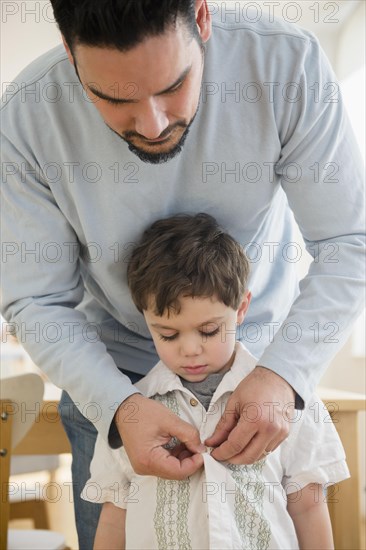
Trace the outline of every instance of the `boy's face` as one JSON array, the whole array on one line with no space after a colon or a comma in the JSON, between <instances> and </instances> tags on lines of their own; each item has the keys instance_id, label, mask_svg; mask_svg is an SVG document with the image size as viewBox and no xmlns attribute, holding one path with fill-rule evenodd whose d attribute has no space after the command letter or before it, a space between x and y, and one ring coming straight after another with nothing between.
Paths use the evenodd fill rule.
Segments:
<instances>
[{"instance_id":1,"label":"boy's face","mask_svg":"<svg viewBox=\"0 0 366 550\"><path fill-rule=\"evenodd\" d=\"M155 315L153 303L144 312L145 319L154 341L157 352L160 358L170 370L188 381L197 382L204 380L209 374L229 369L234 358L234 352L237 324L241 324L250 302L251 294L247 292L238 310L232 309L215 298L185 297L180 298L181 309L179 313L170 312L169 317L166 311L162 316Z\"/></svg>"}]
</instances>

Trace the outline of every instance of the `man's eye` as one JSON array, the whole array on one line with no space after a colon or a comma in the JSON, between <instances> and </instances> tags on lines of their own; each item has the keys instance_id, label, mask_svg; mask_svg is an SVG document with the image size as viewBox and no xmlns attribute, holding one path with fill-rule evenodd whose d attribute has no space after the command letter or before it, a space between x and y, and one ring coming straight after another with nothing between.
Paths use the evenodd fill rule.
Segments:
<instances>
[{"instance_id":1,"label":"man's eye","mask_svg":"<svg viewBox=\"0 0 366 550\"><path fill-rule=\"evenodd\" d=\"M200 331L203 336L208 337L212 337L218 334L220 330L220 327L219 327L214 330L210 332Z\"/></svg>"},{"instance_id":2,"label":"man's eye","mask_svg":"<svg viewBox=\"0 0 366 550\"><path fill-rule=\"evenodd\" d=\"M171 89L166 93L168 94L173 94L177 92L182 88L184 81L181 82L175 87Z\"/></svg>"},{"instance_id":3,"label":"man's eye","mask_svg":"<svg viewBox=\"0 0 366 550\"><path fill-rule=\"evenodd\" d=\"M159 334L159 338L164 341L172 341L176 339L178 335L179 334L175 334L171 336L165 336L161 334Z\"/></svg>"}]
</instances>

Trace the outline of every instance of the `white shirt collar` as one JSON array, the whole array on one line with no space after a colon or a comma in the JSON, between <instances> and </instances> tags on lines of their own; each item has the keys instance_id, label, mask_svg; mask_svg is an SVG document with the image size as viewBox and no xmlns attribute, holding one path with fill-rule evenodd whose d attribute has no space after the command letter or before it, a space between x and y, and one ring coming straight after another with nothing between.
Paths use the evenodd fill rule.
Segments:
<instances>
[{"instance_id":1,"label":"white shirt collar","mask_svg":"<svg viewBox=\"0 0 366 550\"><path fill-rule=\"evenodd\" d=\"M178 390L184 392L188 391L182 384L179 376L174 373L160 360L146 376L134 385L147 397L151 397L156 394L163 395L170 391ZM215 392L214 396L216 400L225 393L234 391L238 384L253 370L256 365L257 361L250 353L241 342L237 342L235 346L235 358L231 369L226 373Z\"/></svg>"}]
</instances>

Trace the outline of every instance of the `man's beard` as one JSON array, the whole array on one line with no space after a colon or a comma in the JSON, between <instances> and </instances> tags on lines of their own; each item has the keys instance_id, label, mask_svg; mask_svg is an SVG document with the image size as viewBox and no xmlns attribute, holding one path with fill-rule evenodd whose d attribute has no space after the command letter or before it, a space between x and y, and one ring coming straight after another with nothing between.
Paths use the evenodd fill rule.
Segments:
<instances>
[{"instance_id":1,"label":"man's beard","mask_svg":"<svg viewBox=\"0 0 366 550\"><path fill-rule=\"evenodd\" d=\"M163 152L153 152L147 151L133 144L128 138L137 135L133 132L127 132L126 135L122 135L117 132L108 126L115 134L126 142L130 151L135 154L143 162L153 164L161 164L171 160L181 152L191 126L196 116L198 109L197 107L196 112L190 122L187 124L180 122L176 123L171 129L175 127L183 127L185 129L178 143L172 146L172 148ZM164 131L161 136L164 137ZM155 145L159 145L158 141Z\"/></svg>"}]
</instances>

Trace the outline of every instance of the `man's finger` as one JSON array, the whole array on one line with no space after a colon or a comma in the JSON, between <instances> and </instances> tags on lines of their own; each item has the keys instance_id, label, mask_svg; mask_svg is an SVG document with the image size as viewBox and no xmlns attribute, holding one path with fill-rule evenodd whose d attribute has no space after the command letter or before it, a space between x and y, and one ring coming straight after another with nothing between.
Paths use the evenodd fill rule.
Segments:
<instances>
[{"instance_id":1,"label":"man's finger","mask_svg":"<svg viewBox=\"0 0 366 550\"><path fill-rule=\"evenodd\" d=\"M222 461L227 461L233 464L250 464L264 457L266 453L274 451L278 446L288 435L288 427L284 424L280 430L274 423L267 424L263 427L260 423L252 424L243 421L238 423L229 436L226 442L212 452L212 456L216 459Z\"/></svg>"},{"instance_id":2,"label":"man's finger","mask_svg":"<svg viewBox=\"0 0 366 550\"><path fill-rule=\"evenodd\" d=\"M169 431L171 435L177 437L181 443L185 445L189 451L191 451L193 454L205 452L206 448L201 442L198 430L188 423L174 416L173 420L173 424Z\"/></svg>"},{"instance_id":3,"label":"man's finger","mask_svg":"<svg viewBox=\"0 0 366 550\"><path fill-rule=\"evenodd\" d=\"M273 440L268 441L268 438L256 434L242 452L228 460L232 464L240 465L241 464L252 464L257 461L262 459L269 455L277 447L279 443L277 438Z\"/></svg>"},{"instance_id":4,"label":"man's finger","mask_svg":"<svg viewBox=\"0 0 366 550\"><path fill-rule=\"evenodd\" d=\"M147 472L148 474L167 479L182 480L192 475L203 466L203 458L202 454L198 453L180 460L172 455L165 449L159 447L152 453L151 460ZM145 472L137 472L143 475Z\"/></svg>"},{"instance_id":5,"label":"man's finger","mask_svg":"<svg viewBox=\"0 0 366 550\"><path fill-rule=\"evenodd\" d=\"M212 457L219 461L230 461L231 458L241 454L244 449L256 434L256 427L252 425L243 422L237 425L230 433L226 441L225 441L211 453ZM243 424L245 424L246 430L243 430ZM209 446L208 440L207 443Z\"/></svg>"},{"instance_id":6,"label":"man's finger","mask_svg":"<svg viewBox=\"0 0 366 550\"><path fill-rule=\"evenodd\" d=\"M189 453L190 454L186 456L191 456L192 454L183 443L180 443L174 446L175 447L170 448L166 446L165 447L173 457L180 458L183 452L185 451Z\"/></svg>"},{"instance_id":7,"label":"man's finger","mask_svg":"<svg viewBox=\"0 0 366 550\"><path fill-rule=\"evenodd\" d=\"M205 444L211 447L216 447L220 445L227 440L231 432L235 427L240 416L240 412L235 404L234 400L229 400L227 404L224 412L215 429L214 433L210 437L206 439Z\"/></svg>"}]
</instances>

